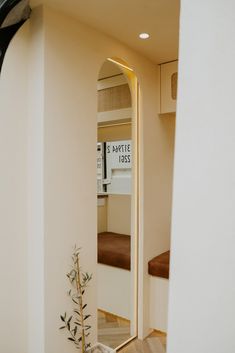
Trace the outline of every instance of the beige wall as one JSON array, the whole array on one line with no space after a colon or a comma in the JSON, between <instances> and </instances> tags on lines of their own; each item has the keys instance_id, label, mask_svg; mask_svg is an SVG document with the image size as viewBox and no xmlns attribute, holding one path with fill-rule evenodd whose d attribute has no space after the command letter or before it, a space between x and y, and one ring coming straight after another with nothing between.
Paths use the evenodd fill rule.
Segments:
<instances>
[{"instance_id":1,"label":"beige wall","mask_svg":"<svg viewBox=\"0 0 235 353\"><path fill-rule=\"evenodd\" d=\"M97 210L97 229L98 233L107 231L112 232L131 235L131 195L109 195L102 200L102 205L98 205Z\"/></svg>"},{"instance_id":2,"label":"beige wall","mask_svg":"<svg viewBox=\"0 0 235 353\"><path fill-rule=\"evenodd\" d=\"M123 234L131 235L131 195L109 195L108 199L107 216L107 231Z\"/></svg>"},{"instance_id":3,"label":"beige wall","mask_svg":"<svg viewBox=\"0 0 235 353\"><path fill-rule=\"evenodd\" d=\"M96 244L97 224L96 175L96 142L97 128L96 121L97 111L96 90L98 67L93 56L93 48L97 39L92 36L93 31L86 31L86 27L80 26L75 20L48 9L45 14L45 111L44 124L45 138L44 142L45 220L45 321L46 341L45 353L74 352L74 347L67 342L65 333L61 333L58 329L60 324L59 313L70 307L70 301L66 293L69 284L65 275L69 268L71 252L75 243L82 248L81 257L81 265L85 271L93 274L93 279L87 291L85 300L88 305L88 312L92 314L92 318L88 320L92 327L91 342L95 343L97 327L96 316L97 300L96 287L97 248Z\"/></svg>"},{"instance_id":4,"label":"beige wall","mask_svg":"<svg viewBox=\"0 0 235 353\"><path fill-rule=\"evenodd\" d=\"M175 112L170 114L165 114L159 115L159 127L161 134L163 138L160 152L162 156L161 163L161 169L158 176L160 180L159 181L161 188L159 191L159 196L161 199L161 207L160 207L154 211L158 213L162 220L161 225L162 228L156 230L156 233L161 230L162 237L167 240L168 251L170 247L171 219L172 209L173 175L174 157L175 131L175 124L176 116Z\"/></svg>"},{"instance_id":5,"label":"beige wall","mask_svg":"<svg viewBox=\"0 0 235 353\"><path fill-rule=\"evenodd\" d=\"M141 209L140 230L141 245L140 252L140 284L142 288L139 307L140 313L139 332L141 336L148 334L149 322L148 309L149 299L147 261L155 255L169 248L169 224L162 220L161 208L163 200L162 187L164 181L161 171L161 163L163 159L165 137L162 133L161 123L158 117L158 69L147 60L111 39L70 18L48 9L46 13L45 82L45 140L46 236L46 307L48 315L46 322L47 329L54 328L51 336L47 338L47 349L60 351L64 344L63 336L55 329L59 323L57 314L59 309L67 305L64 290L66 283L61 274L66 272L71 245L76 241L83 247L83 262L86 269L94 274L94 279L87 299L91 310L94 314L96 306L96 225L97 210L96 197L96 173L97 95L96 86L99 69L106 58L114 56L123 58L136 72L141 88L140 104L141 158L141 205L146 207ZM60 259L59 271L55 272L55 264L50 262L55 250ZM91 324L96 327L95 315Z\"/></svg>"}]
</instances>

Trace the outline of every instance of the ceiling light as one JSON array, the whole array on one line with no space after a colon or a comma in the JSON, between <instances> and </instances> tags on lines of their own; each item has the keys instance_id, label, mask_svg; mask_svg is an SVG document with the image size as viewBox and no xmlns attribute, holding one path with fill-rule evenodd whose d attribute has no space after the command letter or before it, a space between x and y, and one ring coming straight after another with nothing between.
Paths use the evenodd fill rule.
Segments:
<instances>
[{"instance_id":1,"label":"ceiling light","mask_svg":"<svg viewBox=\"0 0 235 353\"><path fill-rule=\"evenodd\" d=\"M139 36L140 39L147 39L151 36L147 33L140 33Z\"/></svg>"}]
</instances>

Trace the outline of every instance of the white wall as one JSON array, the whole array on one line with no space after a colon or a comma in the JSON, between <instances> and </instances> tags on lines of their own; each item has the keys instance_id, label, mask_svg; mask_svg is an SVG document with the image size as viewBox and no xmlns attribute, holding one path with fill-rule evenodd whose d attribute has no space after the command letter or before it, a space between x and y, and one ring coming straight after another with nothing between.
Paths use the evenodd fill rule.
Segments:
<instances>
[{"instance_id":1,"label":"white wall","mask_svg":"<svg viewBox=\"0 0 235 353\"><path fill-rule=\"evenodd\" d=\"M131 290L131 272L127 270L101 264L98 264L97 274L98 284L97 297L98 305L98 309L108 312L128 320L132 320L131 309L132 311L132 298L133 296ZM123 288L125 288L125 295L123 292Z\"/></svg>"},{"instance_id":2,"label":"white wall","mask_svg":"<svg viewBox=\"0 0 235 353\"><path fill-rule=\"evenodd\" d=\"M162 332L167 332L167 327L168 309L169 287L169 280L161 277L150 276L150 304L149 308L150 314L150 328L153 329L158 330Z\"/></svg>"},{"instance_id":3,"label":"white wall","mask_svg":"<svg viewBox=\"0 0 235 353\"><path fill-rule=\"evenodd\" d=\"M193 1L181 0L179 89L177 119L174 191L171 267L168 353L230 353L235 352L234 334L235 330L235 286L234 282L235 264L234 250L235 246L235 219L234 215L235 203L235 128L234 111L235 43L233 39L235 35L235 2L228 0L197 0Z\"/></svg>"},{"instance_id":4,"label":"white wall","mask_svg":"<svg viewBox=\"0 0 235 353\"><path fill-rule=\"evenodd\" d=\"M28 67L29 75L27 104L28 102L28 353L39 353L44 352L45 339L44 334L44 323L45 319L44 314L44 165L44 69L44 37L43 8L39 7L32 12L29 24L30 28L29 35L29 62Z\"/></svg>"},{"instance_id":5,"label":"white wall","mask_svg":"<svg viewBox=\"0 0 235 353\"><path fill-rule=\"evenodd\" d=\"M0 351L6 353L25 353L27 350L27 234L27 150L27 111L28 45L29 25L27 22L19 31L14 38L7 52L3 66L0 81L0 162L1 169L0 198L0 212L1 216L0 227L1 238L0 255L0 277L1 283L0 306L1 319L0 342Z\"/></svg>"},{"instance_id":6,"label":"white wall","mask_svg":"<svg viewBox=\"0 0 235 353\"><path fill-rule=\"evenodd\" d=\"M107 199L105 198L97 198L97 232L99 233L108 231L107 230Z\"/></svg>"}]
</instances>

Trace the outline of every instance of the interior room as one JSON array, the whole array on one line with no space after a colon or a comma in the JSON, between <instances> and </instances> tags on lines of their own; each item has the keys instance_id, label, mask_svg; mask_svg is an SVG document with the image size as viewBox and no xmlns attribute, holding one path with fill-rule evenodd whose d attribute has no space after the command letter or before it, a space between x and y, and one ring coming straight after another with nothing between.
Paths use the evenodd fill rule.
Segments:
<instances>
[{"instance_id":1,"label":"interior room","mask_svg":"<svg viewBox=\"0 0 235 353\"><path fill-rule=\"evenodd\" d=\"M85 0L0 0L0 162L1 168L0 189L1 233L0 262L1 293L0 298L0 353L166 353L235 353L235 290L233 278L235 271L234 241L235 225L234 101L235 5L232 0Z\"/></svg>"},{"instance_id":2,"label":"interior room","mask_svg":"<svg viewBox=\"0 0 235 353\"><path fill-rule=\"evenodd\" d=\"M135 178L133 164L134 148L132 134L133 126L132 122L134 109L132 107L132 96L127 77L119 64L107 59L102 66L99 74L97 87L98 91L98 110L97 121L98 125L97 162L97 169L98 235L98 337L100 342L115 349L137 334L136 330L135 313L136 294L134 291L136 278L135 259L136 236L132 219L134 215L134 199L133 194Z\"/></svg>"},{"instance_id":3,"label":"interior room","mask_svg":"<svg viewBox=\"0 0 235 353\"><path fill-rule=\"evenodd\" d=\"M135 94L134 83L137 79L131 69L119 59L108 58L103 64L99 73L97 88L98 92L98 112L97 119L98 123L97 144L97 184L98 272L98 337L100 342L117 349L124 345L132 339L137 337L137 313L138 309L135 305L138 297L137 284L137 269L138 255L135 251L138 245L138 233L136 225L138 221L138 211L135 207L135 201L138 196L139 189L137 184L138 176L138 124L137 107L133 106L133 102L139 103L134 98ZM162 207L166 213L171 214L171 201L173 170L175 127L175 116L177 92L177 61L160 65L161 87L161 111L160 118L162 131L164 135L164 149L161 169L164 176L164 183L162 187L162 192L165 199ZM162 349L166 349L168 305L170 251L170 233L162 235L169 245L169 249L149 260L148 264L149 296L149 305L150 328L153 332L150 339L162 342ZM125 296L121 293L125 287ZM140 89L137 85L136 90Z\"/></svg>"},{"instance_id":4,"label":"interior room","mask_svg":"<svg viewBox=\"0 0 235 353\"><path fill-rule=\"evenodd\" d=\"M168 304L170 232L171 222L175 116L177 95L177 72L179 3L159 3L159 12L165 16L162 30L170 23L173 27L168 34L159 39L156 51L156 38L140 38L141 31L155 27L155 18L151 18L151 8L143 4L136 16L140 25L133 29L136 39L128 45L121 35L123 26L117 25L121 34L119 41L111 30L105 31L98 25L99 11L105 7L110 14L110 3L106 1L95 10L96 20L88 17L90 7L78 1L77 15L61 3L33 4L30 19L23 24L9 45L3 64L1 76L1 89L5 114L5 123L18 139L11 140L18 155L11 155L13 162L11 172L19 179L9 194L17 198L18 203L11 202L11 213L16 215L15 222L21 252L17 252L18 274L22 279L18 295L25 304L13 309L23 318L19 335L22 351L33 350L36 341L39 348L45 345L46 352L73 352L73 344L67 341L64 333L58 330L61 311L70 306L68 302L66 273L74 244L81 248L80 262L85 271L92 274L92 279L86 292L87 328L91 327L91 333L87 339L93 346L98 342L113 350L121 350L128 343L136 345L144 339L149 347L164 351L166 347ZM13 342L7 343L5 353L20 352ZM16 57L19 69L13 83L12 66ZM142 10L149 14L145 26L141 24ZM33 301L26 301L26 288L28 298L37 298L36 309ZM14 123L16 106L20 129ZM115 11L118 19L123 15L118 6ZM5 230L10 229L6 218L2 225ZM16 96L17 106L9 103ZM28 329L34 339L28 341ZM17 204L22 206L20 215ZM56 261L52 261L56 253Z\"/></svg>"}]
</instances>

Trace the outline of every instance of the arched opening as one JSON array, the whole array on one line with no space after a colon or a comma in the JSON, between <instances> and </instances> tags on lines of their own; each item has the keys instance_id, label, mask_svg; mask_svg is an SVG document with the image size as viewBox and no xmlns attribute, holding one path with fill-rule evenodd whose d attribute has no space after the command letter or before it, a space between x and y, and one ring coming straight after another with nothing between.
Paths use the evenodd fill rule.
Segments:
<instances>
[{"instance_id":1,"label":"arched opening","mask_svg":"<svg viewBox=\"0 0 235 353\"><path fill-rule=\"evenodd\" d=\"M113 348L120 347L137 336L137 270L138 256L137 252L138 246L138 110L138 86L137 79L132 69L122 60L115 58L109 58L103 64L100 70L97 85L98 102L97 125L97 201L98 265L98 341Z\"/></svg>"}]
</instances>

